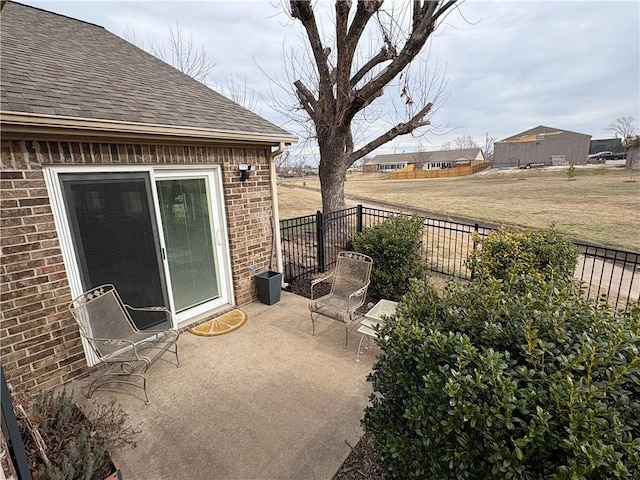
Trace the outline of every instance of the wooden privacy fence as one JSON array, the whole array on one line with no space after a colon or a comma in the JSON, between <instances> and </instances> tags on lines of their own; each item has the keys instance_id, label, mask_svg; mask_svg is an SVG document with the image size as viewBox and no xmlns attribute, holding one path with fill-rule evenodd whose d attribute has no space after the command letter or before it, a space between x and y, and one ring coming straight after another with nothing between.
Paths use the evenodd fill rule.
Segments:
<instances>
[{"instance_id":1,"label":"wooden privacy fence","mask_svg":"<svg viewBox=\"0 0 640 480\"><path fill-rule=\"evenodd\" d=\"M404 169L389 173L388 179L393 180L422 179L429 178L443 178L464 176L474 174L491 166L491 162L483 162L474 165L440 169L425 170L417 169L412 165L410 165Z\"/></svg>"},{"instance_id":2,"label":"wooden privacy fence","mask_svg":"<svg viewBox=\"0 0 640 480\"><path fill-rule=\"evenodd\" d=\"M283 250L284 279L287 284L333 268L339 251L351 249L354 235L366 228L381 222L393 215L406 215L396 212L359 206L327 214L321 212L311 215L281 220L280 225ZM574 242L580 253L575 275L584 285L588 298L604 297L616 308L625 308L629 303L640 300L640 253L614 248ZM466 262L470 254L476 247L472 237L474 232L484 238L493 228L479 225L424 218L422 249L429 270L459 278L471 278L471 272L467 267Z\"/></svg>"}]
</instances>

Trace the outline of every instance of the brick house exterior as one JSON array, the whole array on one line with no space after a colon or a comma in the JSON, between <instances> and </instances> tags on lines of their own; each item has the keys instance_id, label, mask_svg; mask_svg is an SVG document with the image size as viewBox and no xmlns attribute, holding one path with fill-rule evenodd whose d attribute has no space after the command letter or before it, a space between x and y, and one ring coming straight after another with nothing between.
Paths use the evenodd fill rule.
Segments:
<instances>
[{"instance_id":1,"label":"brick house exterior","mask_svg":"<svg viewBox=\"0 0 640 480\"><path fill-rule=\"evenodd\" d=\"M75 323L67 309L70 300L88 286L80 273L77 237L71 237L70 200L56 191L64 187L62 179L90 175L107 178L137 174L150 185L163 179L173 187L185 178L208 186L203 204L217 229L209 228L216 255L214 265L220 282L218 295L203 307L186 308L175 326L181 328L230 308L256 301L255 272L279 265L280 257L272 248L278 242L276 226L278 222L274 156L296 138L286 132L228 100L98 26L7 1L2 10L1 208L2 250L0 301L2 314L0 332L2 367L12 386L33 391L49 390L88 372L88 358ZM239 163L255 167L247 181L240 178ZM169 284L169 269L158 256L159 274ZM156 85L136 76L142 66L149 78L163 78ZM73 54L102 63L98 66L83 60L83 69L73 68L79 61ZM158 201L153 186L147 188L151 209ZM59 71L47 71L48 61L59 63ZM165 253L163 238L157 234L155 240ZM151 221L157 230L161 223L159 218ZM220 201L219 211L209 202ZM104 72L114 74L106 82ZM39 25L38 32L33 32L32 25ZM187 247L180 252L189 256Z\"/></svg>"}]
</instances>

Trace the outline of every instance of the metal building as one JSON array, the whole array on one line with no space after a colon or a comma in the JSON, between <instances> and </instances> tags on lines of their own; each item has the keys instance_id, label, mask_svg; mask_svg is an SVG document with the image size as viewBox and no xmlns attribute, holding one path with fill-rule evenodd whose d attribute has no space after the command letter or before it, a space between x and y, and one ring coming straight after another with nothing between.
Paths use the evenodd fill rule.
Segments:
<instances>
[{"instance_id":1,"label":"metal building","mask_svg":"<svg viewBox=\"0 0 640 480\"><path fill-rule=\"evenodd\" d=\"M539 126L494 143L494 156L493 163L494 167L522 167L542 165L557 165L586 164L589 152L591 136L584 134L543 126Z\"/></svg>"}]
</instances>

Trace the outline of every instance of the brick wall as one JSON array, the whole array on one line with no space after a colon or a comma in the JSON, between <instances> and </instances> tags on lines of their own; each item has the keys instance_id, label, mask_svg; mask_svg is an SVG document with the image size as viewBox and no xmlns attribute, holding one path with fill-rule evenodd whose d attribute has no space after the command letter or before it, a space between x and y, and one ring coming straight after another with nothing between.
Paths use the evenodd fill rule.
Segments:
<instances>
[{"instance_id":1,"label":"brick wall","mask_svg":"<svg viewBox=\"0 0 640 480\"><path fill-rule=\"evenodd\" d=\"M76 326L67 309L71 295L41 165L70 164L129 164L160 165L221 164L227 217L234 293L239 306L257 299L253 274L268 267L272 240L268 148L213 147L22 141L2 140L1 144L1 228L0 232L2 261L0 267L0 353L5 374L14 386L37 391L50 389L86 373L86 361ZM256 164L256 170L246 182L239 182L238 163Z\"/></svg>"}]
</instances>

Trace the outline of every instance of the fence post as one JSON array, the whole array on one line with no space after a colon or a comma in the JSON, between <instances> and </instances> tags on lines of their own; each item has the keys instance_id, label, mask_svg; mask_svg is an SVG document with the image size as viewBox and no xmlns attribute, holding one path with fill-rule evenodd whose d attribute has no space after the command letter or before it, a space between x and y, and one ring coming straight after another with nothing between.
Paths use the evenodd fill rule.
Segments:
<instances>
[{"instance_id":1,"label":"fence post","mask_svg":"<svg viewBox=\"0 0 640 480\"><path fill-rule=\"evenodd\" d=\"M325 256L324 247L325 243L324 226L324 217L322 212L318 210L316 214L316 226L317 246L317 250L316 254L318 271L322 274L325 270Z\"/></svg>"},{"instance_id":2,"label":"fence post","mask_svg":"<svg viewBox=\"0 0 640 480\"><path fill-rule=\"evenodd\" d=\"M477 248L476 235L472 235L473 240L472 255L476 256L475 255L476 249ZM474 227L474 233L477 234L479 230L479 224L475 222ZM471 274L470 272L471 278L472 279L474 279L475 275L475 270L472 263Z\"/></svg>"},{"instance_id":3,"label":"fence post","mask_svg":"<svg viewBox=\"0 0 640 480\"><path fill-rule=\"evenodd\" d=\"M2 430L7 432L6 440L9 453L9 462L12 462L20 479L25 480L30 480L32 479L21 436L14 411L12 400L3 371L0 367L1 387L1 393L0 397L1 401L2 419Z\"/></svg>"},{"instance_id":4,"label":"fence post","mask_svg":"<svg viewBox=\"0 0 640 480\"><path fill-rule=\"evenodd\" d=\"M357 233L361 233L363 229L363 208L362 204L358 204L356 208L357 208L357 220L356 229Z\"/></svg>"}]
</instances>

